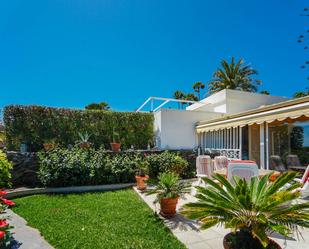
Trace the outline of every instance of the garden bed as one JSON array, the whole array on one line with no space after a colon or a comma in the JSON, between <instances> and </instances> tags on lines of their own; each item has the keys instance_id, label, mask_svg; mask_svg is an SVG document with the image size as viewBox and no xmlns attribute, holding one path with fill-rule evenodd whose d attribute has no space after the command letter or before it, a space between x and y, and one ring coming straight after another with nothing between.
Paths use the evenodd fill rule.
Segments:
<instances>
[{"instance_id":1,"label":"garden bed","mask_svg":"<svg viewBox=\"0 0 309 249\"><path fill-rule=\"evenodd\" d=\"M47 241L57 249L90 248L155 248L185 248L185 246L178 241L164 225L162 221L154 216L152 212L133 190L118 190L120 191L98 193L60 195L44 195L32 196L16 199L17 206L12 210L26 219L29 225L39 230Z\"/></svg>"}]
</instances>

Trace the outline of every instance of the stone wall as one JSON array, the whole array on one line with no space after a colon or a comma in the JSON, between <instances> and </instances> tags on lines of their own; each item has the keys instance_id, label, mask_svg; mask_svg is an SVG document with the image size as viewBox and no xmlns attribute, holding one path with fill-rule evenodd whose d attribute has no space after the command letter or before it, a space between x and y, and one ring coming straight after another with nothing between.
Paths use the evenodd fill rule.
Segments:
<instances>
[{"instance_id":1,"label":"stone wall","mask_svg":"<svg viewBox=\"0 0 309 249\"><path fill-rule=\"evenodd\" d=\"M37 177L37 173L39 169L38 160L36 153L24 153L11 151L7 151L9 152L6 152L8 160L12 162L13 164L13 168L11 172L12 176L11 182L12 180L13 187L23 187L21 186L30 187L36 187L40 185L39 181Z\"/></svg>"}]
</instances>

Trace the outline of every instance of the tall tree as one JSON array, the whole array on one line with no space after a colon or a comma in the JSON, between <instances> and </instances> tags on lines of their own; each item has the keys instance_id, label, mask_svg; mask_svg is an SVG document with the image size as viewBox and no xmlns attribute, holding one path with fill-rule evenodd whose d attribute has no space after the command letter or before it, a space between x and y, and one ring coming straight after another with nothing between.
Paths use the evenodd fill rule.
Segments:
<instances>
[{"instance_id":1,"label":"tall tree","mask_svg":"<svg viewBox=\"0 0 309 249\"><path fill-rule=\"evenodd\" d=\"M232 89L251 92L257 92L258 87L261 83L261 81L251 77L258 74L257 70L253 69L250 65L246 64L242 58L236 64L234 56L232 57L231 62L224 60L221 61L221 68L218 68L214 73L213 78L209 84L209 89L208 93L211 94L219 91L225 89Z\"/></svg>"},{"instance_id":2,"label":"tall tree","mask_svg":"<svg viewBox=\"0 0 309 249\"><path fill-rule=\"evenodd\" d=\"M269 91L265 90L263 90L259 92L261 93L259 94L270 95Z\"/></svg>"},{"instance_id":3,"label":"tall tree","mask_svg":"<svg viewBox=\"0 0 309 249\"><path fill-rule=\"evenodd\" d=\"M197 96L193 93L190 93L185 96L185 100L194 101L198 101L199 100ZM188 104L191 105L191 103Z\"/></svg>"},{"instance_id":4,"label":"tall tree","mask_svg":"<svg viewBox=\"0 0 309 249\"><path fill-rule=\"evenodd\" d=\"M87 104L89 105L85 106L85 109L90 110L109 110L110 108L109 104L106 102L101 102L99 103L95 103Z\"/></svg>"},{"instance_id":5,"label":"tall tree","mask_svg":"<svg viewBox=\"0 0 309 249\"><path fill-rule=\"evenodd\" d=\"M294 92L293 98L298 98L302 97L309 96L309 88L305 88L307 89L304 91L299 91L295 93Z\"/></svg>"},{"instance_id":6,"label":"tall tree","mask_svg":"<svg viewBox=\"0 0 309 249\"><path fill-rule=\"evenodd\" d=\"M185 94L181 91L178 90L174 92L173 96L175 99L182 100L185 98ZM180 109L180 106L183 106L179 104L181 103L179 102L178 102L178 109Z\"/></svg>"},{"instance_id":7,"label":"tall tree","mask_svg":"<svg viewBox=\"0 0 309 249\"><path fill-rule=\"evenodd\" d=\"M205 87L205 85L201 82L196 82L193 86L194 91L198 94L198 100L202 99L201 98L200 93L201 93L201 89L204 89Z\"/></svg>"}]
</instances>

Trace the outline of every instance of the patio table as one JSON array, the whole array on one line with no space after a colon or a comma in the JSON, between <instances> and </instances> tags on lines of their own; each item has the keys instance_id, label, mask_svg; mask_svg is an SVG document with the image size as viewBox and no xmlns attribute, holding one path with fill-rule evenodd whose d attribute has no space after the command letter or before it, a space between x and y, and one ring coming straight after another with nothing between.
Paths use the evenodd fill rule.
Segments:
<instances>
[{"instance_id":1,"label":"patio table","mask_svg":"<svg viewBox=\"0 0 309 249\"><path fill-rule=\"evenodd\" d=\"M288 169L295 170L296 171L305 172L305 171L307 167L308 166L288 166Z\"/></svg>"},{"instance_id":2,"label":"patio table","mask_svg":"<svg viewBox=\"0 0 309 249\"><path fill-rule=\"evenodd\" d=\"M271 173L272 171L273 173L270 178L270 182L271 181L277 180L276 179L280 174L280 172L278 171L262 169L259 169L259 176L260 178L266 175ZM212 173L214 173L219 174L226 177L227 175L227 170L225 167L224 169L216 170Z\"/></svg>"}]
</instances>

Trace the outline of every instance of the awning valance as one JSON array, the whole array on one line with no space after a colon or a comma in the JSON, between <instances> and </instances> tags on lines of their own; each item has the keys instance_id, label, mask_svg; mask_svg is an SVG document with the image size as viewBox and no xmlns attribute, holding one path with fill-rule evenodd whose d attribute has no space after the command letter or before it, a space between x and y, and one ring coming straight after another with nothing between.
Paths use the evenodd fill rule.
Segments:
<instances>
[{"instance_id":1,"label":"awning valance","mask_svg":"<svg viewBox=\"0 0 309 249\"><path fill-rule=\"evenodd\" d=\"M274 110L269 111L251 115L246 115L241 117L233 118L227 118L227 119L214 122L210 122L206 124L196 126L196 131L199 133L203 132L219 130L231 128L242 127L248 125L267 123L280 122L289 122L302 121L309 120L309 106L305 105L300 108L293 108Z\"/></svg>"}]
</instances>

